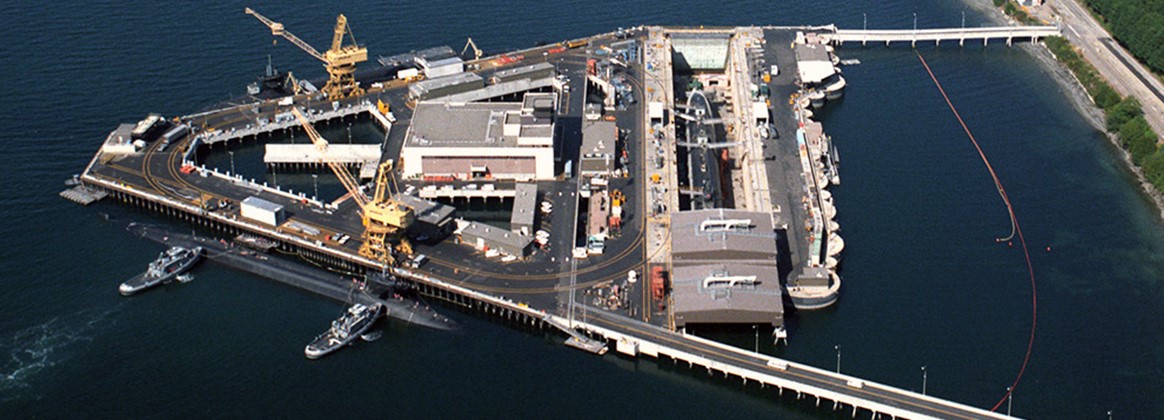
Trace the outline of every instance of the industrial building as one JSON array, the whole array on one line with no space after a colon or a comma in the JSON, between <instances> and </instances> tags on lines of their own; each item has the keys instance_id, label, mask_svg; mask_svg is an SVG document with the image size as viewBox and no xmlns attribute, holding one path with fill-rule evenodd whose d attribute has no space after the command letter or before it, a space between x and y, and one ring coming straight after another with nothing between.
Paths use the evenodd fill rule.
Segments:
<instances>
[{"instance_id":1,"label":"industrial building","mask_svg":"<svg viewBox=\"0 0 1164 420\"><path fill-rule=\"evenodd\" d=\"M400 193L393 195L393 199L412 209L416 221L409 228L415 237L442 238L453 232L454 225L452 221L456 208L451 206L420 198L407 194Z\"/></svg>"},{"instance_id":2,"label":"industrial building","mask_svg":"<svg viewBox=\"0 0 1164 420\"><path fill-rule=\"evenodd\" d=\"M538 63L516 67L498 71L490 78L491 82L495 84L509 82L522 79L528 79L533 80L547 78L553 78L556 74L556 66L547 62L540 62Z\"/></svg>"},{"instance_id":3,"label":"industrial building","mask_svg":"<svg viewBox=\"0 0 1164 420\"><path fill-rule=\"evenodd\" d=\"M775 270L777 259L776 237L771 218L767 213L728 209L707 209L672 213L671 237L677 239L672 241L672 260L675 267L692 265L723 264L731 263L731 267L746 265L766 267Z\"/></svg>"},{"instance_id":4,"label":"industrial building","mask_svg":"<svg viewBox=\"0 0 1164 420\"><path fill-rule=\"evenodd\" d=\"M772 267L728 263L679 266L673 269L671 280L674 313L676 327L684 327L688 324L724 324L731 323L754 324L768 324L776 328L783 327L783 311L782 294L777 271Z\"/></svg>"},{"instance_id":5,"label":"industrial building","mask_svg":"<svg viewBox=\"0 0 1164 420\"><path fill-rule=\"evenodd\" d=\"M508 230L499 228L483 223L462 221L458 221L459 226L454 233L459 243L471 246L480 251L487 252L494 251L507 255L523 257L529 253L534 237L519 234Z\"/></svg>"},{"instance_id":6,"label":"industrial building","mask_svg":"<svg viewBox=\"0 0 1164 420\"><path fill-rule=\"evenodd\" d=\"M414 83L409 86L409 97L414 100L422 100L429 99L477 90L484 87L484 79L475 73L458 73L442 77L432 78Z\"/></svg>"},{"instance_id":7,"label":"industrial building","mask_svg":"<svg viewBox=\"0 0 1164 420\"><path fill-rule=\"evenodd\" d=\"M402 176L407 179L449 180L454 179L492 179L547 180L554 178L554 136L553 105L557 97L552 93L526 93L523 102L451 103L424 101L417 104L401 153Z\"/></svg>"},{"instance_id":8,"label":"industrial building","mask_svg":"<svg viewBox=\"0 0 1164 420\"><path fill-rule=\"evenodd\" d=\"M836 73L834 65L825 46L817 43L796 43L794 48L797 64L798 76L803 83L810 84L818 84L832 76Z\"/></svg>"},{"instance_id":9,"label":"industrial building","mask_svg":"<svg viewBox=\"0 0 1164 420\"><path fill-rule=\"evenodd\" d=\"M615 122L609 121L585 121L582 128L582 144L580 154L580 174L587 177L610 177L614 169L616 145L618 137L618 128Z\"/></svg>"},{"instance_id":10,"label":"industrial building","mask_svg":"<svg viewBox=\"0 0 1164 420\"><path fill-rule=\"evenodd\" d=\"M133 154L141 150L145 145L144 141L140 140L136 141L132 139L132 133L135 128L135 124L127 123L123 123L118 126L118 128L111 132L102 146L101 152L106 154L115 155Z\"/></svg>"},{"instance_id":11,"label":"industrial building","mask_svg":"<svg viewBox=\"0 0 1164 420\"><path fill-rule=\"evenodd\" d=\"M464 70L464 61L459 57L454 56L450 57L437 59L430 59L422 57L417 57L416 62L420 67L426 78L430 79L462 73Z\"/></svg>"},{"instance_id":12,"label":"industrial building","mask_svg":"<svg viewBox=\"0 0 1164 420\"><path fill-rule=\"evenodd\" d=\"M537 184L533 183L517 183L515 186L515 193L511 217L511 231L527 236L533 236L537 207Z\"/></svg>"}]
</instances>

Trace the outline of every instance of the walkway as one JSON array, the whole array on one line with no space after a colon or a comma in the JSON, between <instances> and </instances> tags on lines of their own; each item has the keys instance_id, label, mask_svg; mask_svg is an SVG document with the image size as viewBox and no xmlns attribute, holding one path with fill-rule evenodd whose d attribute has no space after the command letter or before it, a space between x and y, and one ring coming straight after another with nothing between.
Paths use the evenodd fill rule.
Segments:
<instances>
[{"instance_id":1,"label":"walkway","mask_svg":"<svg viewBox=\"0 0 1164 420\"><path fill-rule=\"evenodd\" d=\"M1005 40L1009 46L1013 39L1034 39L1060 35L1060 28L1053 26L1007 26L999 27L955 28L886 30L863 30L835 29L835 33L828 35L834 43L859 42L863 45L868 42L909 42L916 47L917 41L934 42L939 44L943 41L959 41L960 46L967 40L980 40L986 43L992 40Z\"/></svg>"}]
</instances>

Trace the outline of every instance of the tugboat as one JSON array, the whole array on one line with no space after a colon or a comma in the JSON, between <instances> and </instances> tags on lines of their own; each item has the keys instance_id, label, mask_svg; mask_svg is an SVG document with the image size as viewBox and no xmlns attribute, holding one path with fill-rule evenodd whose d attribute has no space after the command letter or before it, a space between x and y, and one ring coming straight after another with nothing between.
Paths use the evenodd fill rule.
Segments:
<instances>
[{"instance_id":1,"label":"tugboat","mask_svg":"<svg viewBox=\"0 0 1164 420\"><path fill-rule=\"evenodd\" d=\"M147 271L134 277L120 285L119 291L123 296L128 296L148 288L170 281L193 266L200 258L202 251L202 247L186 248L175 246L164 252L154 261L149 264Z\"/></svg>"},{"instance_id":2,"label":"tugboat","mask_svg":"<svg viewBox=\"0 0 1164 420\"><path fill-rule=\"evenodd\" d=\"M383 307L378 304L372 307L357 303L344 312L339 319L333 321L330 329L317 337L305 347L305 356L309 359L317 359L351 343L356 339L361 337L382 314Z\"/></svg>"}]
</instances>

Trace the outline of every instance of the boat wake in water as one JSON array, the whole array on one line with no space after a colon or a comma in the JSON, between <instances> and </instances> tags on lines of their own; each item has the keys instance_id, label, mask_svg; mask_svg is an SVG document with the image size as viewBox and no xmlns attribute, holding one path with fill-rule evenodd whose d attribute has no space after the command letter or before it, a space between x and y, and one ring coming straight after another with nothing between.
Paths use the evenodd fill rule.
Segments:
<instances>
[{"instance_id":1,"label":"boat wake in water","mask_svg":"<svg viewBox=\"0 0 1164 420\"><path fill-rule=\"evenodd\" d=\"M16 391L29 388L39 372L64 362L81 350L84 344L92 340L95 333L114 322L113 313L118 312L120 305L102 313L92 310L82 311L62 317L55 317L43 323L22 329L0 338L0 350L6 353L7 357L0 356L0 403L28 397L38 397Z\"/></svg>"}]
</instances>

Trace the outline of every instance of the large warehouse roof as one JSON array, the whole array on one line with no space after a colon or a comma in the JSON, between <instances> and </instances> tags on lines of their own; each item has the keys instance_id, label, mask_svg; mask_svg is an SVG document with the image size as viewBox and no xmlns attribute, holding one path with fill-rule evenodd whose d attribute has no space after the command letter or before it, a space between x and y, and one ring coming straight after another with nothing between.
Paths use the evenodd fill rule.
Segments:
<instances>
[{"instance_id":1,"label":"large warehouse roof","mask_svg":"<svg viewBox=\"0 0 1164 420\"><path fill-rule=\"evenodd\" d=\"M775 263L777 253L774 229L770 215L766 213L727 209L712 209L680 212L672 214L671 237L679 239L672 241L672 254L676 264L688 264L700 261L718 261L729 260L768 265Z\"/></svg>"},{"instance_id":2,"label":"large warehouse roof","mask_svg":"<svg viewBox=\"0 0 1164 420\"><path fill-rule=\"evenodd\" d=\"M672 293L677 324L682 325L689 323L768 323L778 327L783 324L783 312L782 295L777 271L769 267L725 263L674 267L672 275Z\"/></svg>"}]
</instances>

